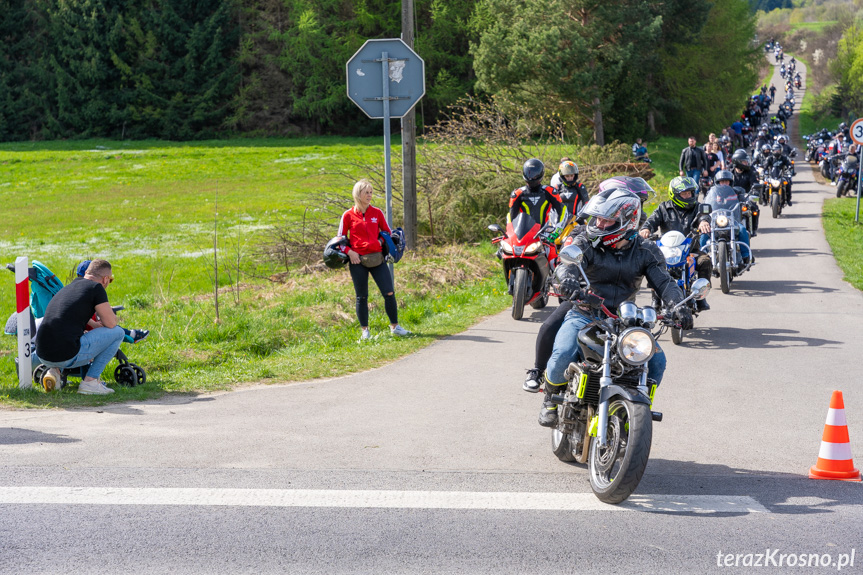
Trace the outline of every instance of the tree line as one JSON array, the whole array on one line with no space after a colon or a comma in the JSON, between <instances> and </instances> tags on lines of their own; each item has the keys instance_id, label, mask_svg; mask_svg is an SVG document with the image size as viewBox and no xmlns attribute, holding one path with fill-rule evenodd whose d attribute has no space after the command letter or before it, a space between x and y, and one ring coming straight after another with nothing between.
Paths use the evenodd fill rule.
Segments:
<instances>
[{"instance_id":1,"label":"tree line","mask_svg":"<svg viewBox=\"0 0 863 575\"><path fill-rule=\"evenodd\" d=\"M93 137L194 139L242 135L340 134L357 135L378 134L378 122L371 122L346 98L345 63L366 39L400 36L402 2L389 0L0 0L0 141ZM415 0L415 50L425 59L427 92L418 109L420 125L431 125L446 117L447 109L465 97L494 99L498 106L538 111L563 121L574 136L600 143L662 133L702 133L729 124L741 101L756 83L759 54L752 42L756 22L746 0Z\"/></svg>"}]
</instances>

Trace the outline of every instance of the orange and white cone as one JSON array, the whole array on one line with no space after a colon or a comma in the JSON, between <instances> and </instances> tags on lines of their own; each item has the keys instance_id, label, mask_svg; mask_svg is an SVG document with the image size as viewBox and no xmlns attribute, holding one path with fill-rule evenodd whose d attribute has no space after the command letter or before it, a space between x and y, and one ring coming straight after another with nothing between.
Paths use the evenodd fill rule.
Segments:
<instances>
[{"instance_id":1,"label":"orange and white cone","mask_svg":"<svg viewBox=\"0 0 863 575\"><path fill-rule=\"evenodd\" d=\"M854 467L850 446L850 441L844 409L842 391L833 391L821 443L817 464L810 468L809 477L813 479L827 479L853 481L861 481L860 471Z\"/></svg>"}]
</instances>

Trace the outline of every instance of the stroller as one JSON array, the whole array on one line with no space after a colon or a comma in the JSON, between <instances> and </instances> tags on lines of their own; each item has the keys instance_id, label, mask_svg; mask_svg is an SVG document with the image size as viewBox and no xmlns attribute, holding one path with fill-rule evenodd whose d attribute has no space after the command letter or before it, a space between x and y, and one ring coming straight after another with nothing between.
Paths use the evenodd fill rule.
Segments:
<instances>
[{"instance_id":1,"label":"stroller","mask_svg":"<svg viewBox=\"0 0 863 575\"><path fill-rule=\"evenodd\" d=\"M39 261L34 260L28 271L31 289L30 300L30 313L31 333L34 340L39 325L44 315L47 306L53 296L63 287L62 283L50 269ZM131 387L144 384L146 380L146 374L143 368L130 362L122 350L118 350L115 356L119 363L114 372L115 381L121 385ZM59 389L66 385L68 376L82 379L86 376L87 365L68 369L61 370L61 379L55 389ZM8 335L17 335L17 313L13 313L6 324L4 332ZM38 364L33 371L33 382L42 386L42 377L49 368L43 364ZM7 264L6 268L14 273L15 269L13 264ZM122 310L124 306L112 306L115 312ZM125 341L133 341L127 329L127 335ZM19 359L15 357L16 373Z\"/></svg>"}]
</instances>

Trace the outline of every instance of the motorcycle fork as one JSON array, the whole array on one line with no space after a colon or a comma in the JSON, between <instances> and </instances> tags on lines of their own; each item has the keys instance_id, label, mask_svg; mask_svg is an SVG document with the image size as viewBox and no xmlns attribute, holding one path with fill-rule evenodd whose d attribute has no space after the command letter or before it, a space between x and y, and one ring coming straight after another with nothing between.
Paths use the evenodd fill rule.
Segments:
<instances>
[{"instance_id":1,"label":"motorcycle fork","mask_svg":"<svg viewBox=\"0 0 863 575\"><path fill-rule=\"evenodd\" d=\"M602 396L602 389L609 386L613 383L611 376L611 367L610 363L612 338L609 334L605 334L599 337L605 337L604 348L604 355L602 367L602 375L600 379L600 396ZM598 420L597 439L601 448L607 447L608 400L606 399L600 403L597 410Z\"/></svg>"}]
</instances>

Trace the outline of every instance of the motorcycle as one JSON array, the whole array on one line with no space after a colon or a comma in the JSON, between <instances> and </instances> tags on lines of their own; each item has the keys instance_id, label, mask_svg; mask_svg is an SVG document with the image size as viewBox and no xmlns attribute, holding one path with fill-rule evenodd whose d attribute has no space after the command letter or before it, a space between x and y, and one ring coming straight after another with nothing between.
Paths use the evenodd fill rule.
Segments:
<instances>
[{"instance_id":1,"label":"motorcycle","mask_svg":"<svg viewBox=\"0 0 863 575\"><path fill-rule=\"evenodd\" d=\"M660 319L652 307L639 308L632 302L621 303L616 315L606 308L601 297L580 290L575 297L576 305L588 309L595 320L579 331L578 338L582 361L570 363L566 371L567 384L562 393L551 396L551 400L558 405L558 424L552 431L552 452L562 461L588 463L589 479L592 491L603 502L617 504L628 498L637 487L646 468L651 447L653 421L662 421L662 414L651 410L655 385L647 376L647 363L656 351L656 338L650 330L658 325L666 326L674 323L671 317L676 310L693 299L705 297L710 284L707 279L695 281L691 294ZM581 266L583 254L579 247L572 245L564 248L560 255L562 264L577 266L584 284L589 288L590 284Z\"/></svg>"},{"instance_id":2,"label":"motorcycle","mask_svg":"<svg viewBox=\"0 0 863 575\"><path fill-rule=\"evenodd\" d=\"M772 166L769 173L761 171L762 181L761 179L762 191L760 198L762 205L769 205L771 209L772 218L777 218L781 213L787 201L787 187L789 183L789 176L786 170L778 166Z\"/></svg>"},{"instance_id":3,"label":"motorcycle","mask_svg":"<svg viewBox=\"0 0 863 575\"><path fill-rule=\"evenodd\" d=\"M730 285L733 279L747 271L752 265L751 255L747 262L742 255L741 246L742 242L738 239L741 220L741 207L736 191L729 186L715 186L701 205L702 214L709 215L711 219L708 240L702 249L708 253L713 264L713 275L719 277L721 290L725 294L730 293ZM758 197L752 195L748 200L753 201Z\"/></svg>"},{"instance_id":4,"label":"motorcycle","mask_svg":"<svg viewBox=\"0 0 863 575\"><path fill-rule=\"evenodd\" d=\"M540 225L529 215L522 211L513 221L508 223L505 231L497 224L488 225L489 230L502 235L491 240L493 244L499 244L499 249L496 255L502 262L509 293L513 296L512 318L516 320L522 319L525 305L529 304L533 309L542 309L547 305L549 298L551 273L556 256L556 248L549 235L553 228L551 224Z\"/></svg>"},{"instance_id":5,"label":"motorcycle","mask_svg":"<svg viewBox=\"0 0 863 575\"><path fill-rule=\"evenodd\" d=\"M802 81L800 77L799 76L794 78L794 84L795 88L800 89L802 88Z\"/></svg>"},{"instance_id":6,"label":"motorcycle","mask_svg":"<svg viewBox=\"0 0 863 575\"><path fill-rule=\"evenodd\" d=\"M691 253L693 245L693 238L698 235L696 231L686 235L676 231L670 231L655 240L665 259L668 272L684 293L689 293L697 277L696 266L696 257ZM676 345L680 345L683 340L683 330L678 326L671 325L670 329L672 342ZM690 299L686 304L691 314L696 318L699 313L694 299ZM653 298L654 307L660 308L658 295L654 293Z\"/></svg>"},{"instance_id":7,"label":"motorcycle","mask_svg":"<svg viewBox=\"0 0 863 575\"><path fill-rule=\"evenodd\" d=\"M856 193L858 173L858 161L856 156L849 154L839 168L837 178L837 187L836 198L841 197L851 190Z\"/></svg>"}]
</instances>

